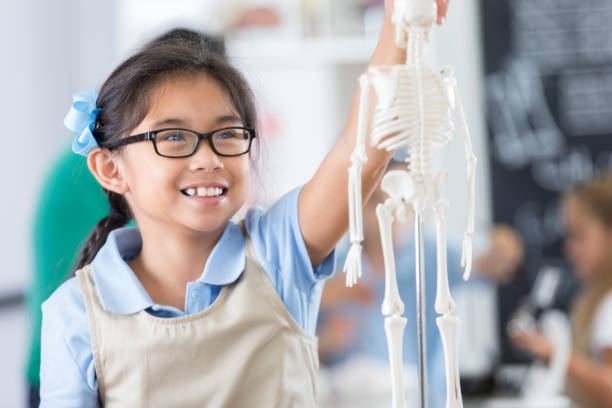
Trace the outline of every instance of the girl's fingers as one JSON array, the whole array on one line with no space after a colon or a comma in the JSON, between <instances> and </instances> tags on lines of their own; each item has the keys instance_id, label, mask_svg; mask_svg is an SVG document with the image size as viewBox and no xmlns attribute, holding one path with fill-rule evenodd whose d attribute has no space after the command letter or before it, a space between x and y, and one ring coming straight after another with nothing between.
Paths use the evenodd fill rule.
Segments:
<instances>
[{"instance_id":1,"label":"girl's fingers","mask_svg":"<svg viewBox=\"0 0 612 408\"><path fill-rule=\"evenodd\" d=\"M384 5L385 3L385 11L390 14L392 14L393 10L393 0L385 0Z\"/></svg>"},{"instance_id":2,"label":"girl's fingers","mask_svg":"<svg viewBox=\"0 0 612 408\"><path fill-rule=\"evenodd\" d=\"M437 5L437 18L436 22L440 25L443 24L446 18L447 11L450 0L435 0ZM391 15L393 11L393 0L385 0L384 5L385 3L385 9L387 14Z\"/></svg>"},{"instance_id":3,"label":"girl's fingers","mask_svg":"<svg viewBox=\"0 0 612 408\"><path fill-rule=\"evenodd\" d=\"M450 0L436 0L438 13L437 21L437 24L442 25L444 22L446 18L447 11Z\"/></svg>"}]
</instances>

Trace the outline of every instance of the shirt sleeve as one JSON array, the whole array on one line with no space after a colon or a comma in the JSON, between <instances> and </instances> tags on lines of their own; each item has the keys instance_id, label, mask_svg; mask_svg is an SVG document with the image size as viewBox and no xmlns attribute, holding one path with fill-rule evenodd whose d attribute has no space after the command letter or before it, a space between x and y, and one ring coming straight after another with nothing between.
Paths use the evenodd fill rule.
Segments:
<instances>
[{"instance_id":1,"label":"shirt sleeve","mask_svg":"<svg viewBox=\"0 0 612 408\"><path fill-rule=\"evenodd\" d=\"M612 294L609 294L602 302L597 311L597 313L593 322L592 337L592 343L593 347L598 353L607 348L612 348L612 324L609 323L612 322Z\"/></svg>"},{"instance_id":2,"label":"shirt sleeve","mask_svg":"<svg viewBox=\"0 0 612 408\"><path fill-rule=\"evenodd\" d=\"M41 384L41 408L68 408L75 407L83 408L98 407L97 382L93 360L88 324L84 301L78 286L77 279L73 278L60 287L42 306L41 361L41 368L40 372Z\"/></svg>"},{"instance_id":3,"label":"shirt sleeve","mask_svg":"<svg viewBox=\"0 0 612 408\"><path fill-rule=\"evenodd\" d=\"M271 280L284 303L294 319L305 331L314 334L324 280L332 275L335 267L333 250L315 270L313 269L300 228L298 216L298 199L301 191L301 187L287 193L269 209L265 211L260 208L250 209L245 219L245 225L259 261Z\"/></svg>"}]
</instances>

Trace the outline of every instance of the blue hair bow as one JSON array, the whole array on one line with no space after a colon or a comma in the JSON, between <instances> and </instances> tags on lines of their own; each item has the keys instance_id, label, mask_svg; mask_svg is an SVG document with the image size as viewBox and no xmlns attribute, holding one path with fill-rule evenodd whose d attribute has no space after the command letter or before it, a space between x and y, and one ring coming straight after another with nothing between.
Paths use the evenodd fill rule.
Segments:
<instances>
[{"instance_id":1,"label":"blue hair bow","mask_svg":"<svg viewBox=\"0 0 612 408\"><path fill-rule=\"evenodd\" d=\"M98 146L97 142L93 135L93 131L95 122L100 109L96 108L97 94L96 90L90 90L73 94L73 103L64 119L64 125L72 131L78 133L72 145L73 152L84 156L87 156L92 149Z\"/></svg>"}]
</instances>

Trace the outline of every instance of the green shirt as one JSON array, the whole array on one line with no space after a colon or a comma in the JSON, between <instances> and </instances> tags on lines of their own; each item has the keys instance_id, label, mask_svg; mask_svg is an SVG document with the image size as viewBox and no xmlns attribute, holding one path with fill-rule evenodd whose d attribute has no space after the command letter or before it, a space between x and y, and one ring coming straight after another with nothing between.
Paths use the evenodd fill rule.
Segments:
<instances>
[{"instance_id":1,"label":"green shirt","mask_svg":"<svg viewBox=\"0 0 612 408\"><path fill-rule=\"evenodd\" d=\"M42 187L42 191L35 215L32 234L33 253L34 257L32 282L28 292L27 301L31 323L29 355L27 361L27 382L37 389L40 384L39 374L40 362L41 305L71 274L78 258L81 246L98 221L108 215L109 204L101 187L87 168L86 158L73 153L69 148L55 163Z\"/></svg>"}]
</instances>

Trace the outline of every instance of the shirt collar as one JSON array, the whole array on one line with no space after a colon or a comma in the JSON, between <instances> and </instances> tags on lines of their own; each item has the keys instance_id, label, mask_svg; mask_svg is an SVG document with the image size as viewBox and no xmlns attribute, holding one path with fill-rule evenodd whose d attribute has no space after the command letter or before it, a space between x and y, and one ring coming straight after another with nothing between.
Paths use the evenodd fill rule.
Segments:
<instances>
[{"instance_id":1,"label":"shirt collar","mask_svg":"<svg viewBox=\"0 0 612 408\"><path fill-rule=\"evenodd\" d=\"M99 251L92 263L92 271L94 280L102 306L105 310L120 314L133 314L153 306L153 301L127 263L139 254L142 247L142 240L139 229L135 227L126 227L111 231L106 242ZM234 223L228 222L223 234L213 249L207 261L202 274L196 281L212 285L224 285L234 282L241 274L245 267L245 242L241 229Z\"/></svg>"},{"instance_id":2,"label":"shirt collar","mask_svg":"<svg viewBox=\"0 0 612 408\"><path fill-rule=\"evenodd\" d=\"M246 262L245 253L245 239L240 227L230 221L227 225L221 237L213 249L206 263L203 273L197 281L212 285L225 285L234 282L241 274L245 267Z\"/></svg>"}]
</instances>

